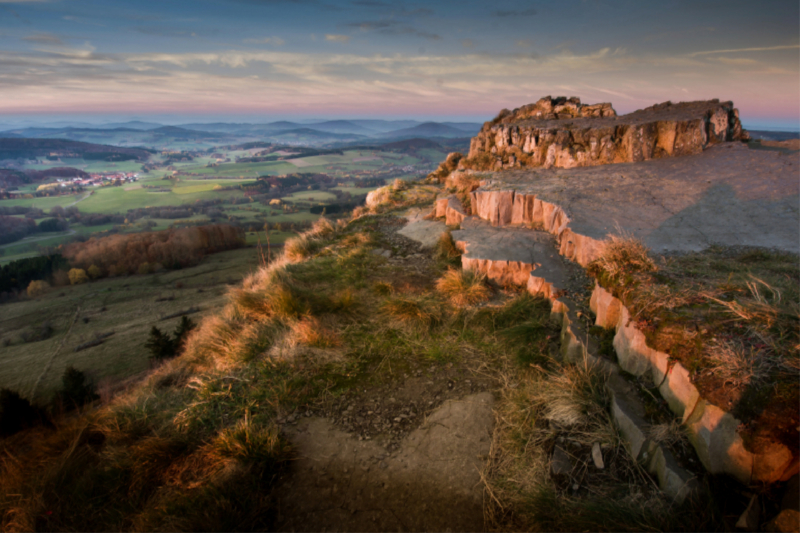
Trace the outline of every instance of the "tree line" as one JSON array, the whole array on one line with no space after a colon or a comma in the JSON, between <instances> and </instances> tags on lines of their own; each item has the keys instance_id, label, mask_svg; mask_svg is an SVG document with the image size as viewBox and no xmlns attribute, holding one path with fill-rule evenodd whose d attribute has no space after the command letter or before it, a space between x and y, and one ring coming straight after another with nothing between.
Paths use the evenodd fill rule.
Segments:
<instances>
[{"instance_id":1,"label":"tree line","mask_svg":"<svg viewBox=\"0 0 800 533\"><path fill-rule=\"evenodd\" d=\"M182 268L196 264L207 254L242 247L245 242L243 229L228 225L206 225L153 232L130 234L119 234L72 243L64 247L63 255L74 268L93 270L96 277L138 273L161 267L172 269Z\"/></svg>"}]
</instances>

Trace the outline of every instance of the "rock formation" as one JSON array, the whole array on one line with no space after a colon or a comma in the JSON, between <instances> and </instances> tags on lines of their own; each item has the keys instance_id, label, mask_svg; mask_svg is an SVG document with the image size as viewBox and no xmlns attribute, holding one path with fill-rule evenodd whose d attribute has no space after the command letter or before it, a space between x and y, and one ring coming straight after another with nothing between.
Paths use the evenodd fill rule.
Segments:
<instances>
[{"instance_id":1,"label":"rock formation","mask_svg":"<svg viewBox=\"0 0 800 533\"><path fill-rule=\"evenodd\" d=\"M579 98L548 97L512 111L504 110L492 121L485 123L478 135L472 139L468 158L460 163L459 167L480 170L494 170L525 167L568 168L638 161L700 153L707 146L721 142L746 139L747 134L742 129L738 112L731 103L714 100L673 104L666 102L619 117L609 103L582 105Z\"/></svg>"}]
</instances>

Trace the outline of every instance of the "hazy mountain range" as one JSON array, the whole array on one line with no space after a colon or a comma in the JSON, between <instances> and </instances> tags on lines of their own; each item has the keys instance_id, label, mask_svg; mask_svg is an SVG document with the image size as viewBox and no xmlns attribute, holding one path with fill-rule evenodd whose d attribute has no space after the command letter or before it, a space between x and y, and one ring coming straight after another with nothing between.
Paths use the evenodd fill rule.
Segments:
<instances>
[{"instance_id":1,"label":"hazy mountain range","mask_svg":"<svg viewBox=\"0 0 800 533\"><path fill-rule=\"evenodd\" d=\"M446 139L471 138L481 129L481 123L461 122L423 122L411 120L330 120L310 123L304 122L279 121L259 124L241 123L191 123L168 126L152 122L134 121L103 124L73 123L58 122L46 127L38 126L15 128L0 124L0 137L45 138L70 140L124 146L143 146L157 148L189 142L205 146L260 140L274 143L317 146L359 144L418 138L431 139Z\"/></svg>"}]
</instances>

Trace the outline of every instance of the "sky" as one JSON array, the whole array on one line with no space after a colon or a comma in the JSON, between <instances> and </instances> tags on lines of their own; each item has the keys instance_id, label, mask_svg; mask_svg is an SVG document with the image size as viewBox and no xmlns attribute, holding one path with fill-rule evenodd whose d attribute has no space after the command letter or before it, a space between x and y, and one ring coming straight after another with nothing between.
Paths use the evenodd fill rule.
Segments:
<instances>
[{"instance_id":1,"label":"sky","mask_svg":"<svg viewBox=\"0 0 800 533\"><path fill-rule=\"evenodd\" d=\"M133 118L176 122L198 120L254 122L294 118L396 118L485 121L504 108L513 109L548 95L579 96L584 103L611 102L620 115L668 100L675 102L715 98L734 101L746 127L800 130L800 3L796 0L665 0L453 1L357 0L0 0L0 122L31 119L81 118L100 121Z\"/></svg>"}]
</instances>

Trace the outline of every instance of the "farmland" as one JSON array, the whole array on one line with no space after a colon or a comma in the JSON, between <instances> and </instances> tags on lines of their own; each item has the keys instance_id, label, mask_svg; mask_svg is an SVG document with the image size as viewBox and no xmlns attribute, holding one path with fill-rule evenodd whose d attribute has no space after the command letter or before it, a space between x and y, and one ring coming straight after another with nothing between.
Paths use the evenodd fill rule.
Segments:
<instances>
[{"instance_id":1,"label":"farmland","mask_svg":"<svg viewBox=\"0 0 800 533\"><path fill-rule=\"evenodd\" d=\"M62 209L77 209L81 215L106 215L115 218L115 222L86 224L77 217L69 217L69 230L52 233L35 233L15 242L0 246L0 264L36 255L73 240L107 232L131 232L166 229L173 226L225 222L243 226L250 232L263 229L266 224L279 231L300 229L320 216L309 211L312 207L339 204L353 205L368 192L391 178L414 179L434 167L447 154L430 148L408 153L370 149L304 151L315 155L291 158L300 155L291 148L269 152L274 157L289 157L285 160L242 162L264 153L262 149L242 149L238 147L216 147L204 151L199 144L194 151L180 151L183 147L173 146L163 152L154 154L143 166L142 161L110 161L87 160L75 157L37 158L28 161L18 169L42 171L67 167L91 174L137 173L135 180L118 186L84 187L67 194L43 196L36 193L40 183L21 184L13 190L10 198L0 200L0 207L32 208L43 214L33 217L38 223ZM259 186L259 177L292 175L296 174L328 176L333 180L319 185L312 183L304 190L288 190L275 197L276 187L254 191ZM159 216L159 208L191 209L186 216ZM134 210L145 210L134 216L129 215Z\"/></svg>"}]
</instances>

